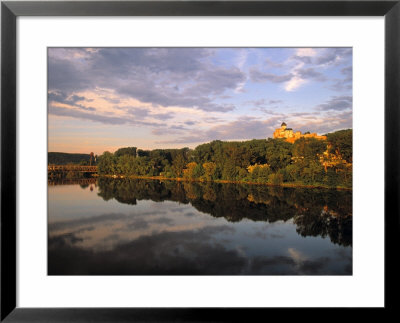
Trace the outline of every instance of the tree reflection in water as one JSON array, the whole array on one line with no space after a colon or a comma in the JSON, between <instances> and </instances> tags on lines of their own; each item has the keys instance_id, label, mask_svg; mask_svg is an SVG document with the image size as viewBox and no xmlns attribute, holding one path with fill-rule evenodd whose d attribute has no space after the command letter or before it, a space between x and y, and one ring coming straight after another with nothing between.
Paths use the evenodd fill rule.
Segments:
<instances>
[{"instance_id":1,"label":"tree reflection in water","mask_svg":"<svg viewBox=\"0 0 400 323\"><path fill-rule=\"evenodd\" d=\"M136 200L150 200L158 202L165 201L173 201L185 204L189 203L199 211L206 213L214 217L222 217L231 222L237 222L246 218L254 221L275 222L280 220L286 221L292 218L297 227L297 232L303 236L316 236L329 237L333 243L345 246L352 246L352 192L341 190L298 188L287 188L259 185L234 184L207 182L208 183L167 181L162 182L155 180L151 181L138 179L132 180L127 179L119 180L103 178L98 180L99 194L104 200L114 199L121 203L136 204Z\"/></svg>"},{"instance_id":2,"label":"tree reflection in water","mask_svg":"<svg viewBox=\"0 0 400 323\"><path fill-rule=\"evenodd\" d=\"M49 183L49 210L48 275L352 275L352 192L322 189L288 188L253 185L189 182L100 178L94 183Z\"/></svg>"}]
</instances>

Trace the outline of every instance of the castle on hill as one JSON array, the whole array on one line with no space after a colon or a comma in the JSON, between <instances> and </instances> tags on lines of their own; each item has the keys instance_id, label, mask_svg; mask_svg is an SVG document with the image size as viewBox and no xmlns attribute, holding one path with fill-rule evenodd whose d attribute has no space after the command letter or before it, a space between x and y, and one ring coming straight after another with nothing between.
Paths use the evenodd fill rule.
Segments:
<instances>
[{"instance_id":1,"label":"castle on hill","mask_svg":"<svg viewBox=\"0 0 400 323\"><path fill-rule=\"evenodd\" d=\"M277 128L274 132L273 137L276 138L286 138L286 141L292 143L301 138L314 138L320 140L326 140L327 138L326 136L322 136L318 135L315 133L307 133L303 134L299 131L294 132L292 128L287 128L287 126L285 122L283 122L280 128Z\"/></svg>"}]
</instances>

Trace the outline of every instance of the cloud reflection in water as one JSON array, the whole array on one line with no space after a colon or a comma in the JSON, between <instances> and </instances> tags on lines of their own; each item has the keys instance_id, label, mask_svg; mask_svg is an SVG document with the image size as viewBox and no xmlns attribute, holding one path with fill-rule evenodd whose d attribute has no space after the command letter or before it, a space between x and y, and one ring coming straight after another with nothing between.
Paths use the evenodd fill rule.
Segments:
<instances>
[{"instance_id":1,"label":"cloud reflection in water","mask_svg":"<svg viewBox=\"0 0 400 323\"><path fill-rule=\"evenodd\" d=\"M143 181L104 181L94 189L99 196L93 200L94 215L77 214L64 216L61 207L69 203L53 203L49 209L49 255L48 274L53 275L347 275L352 274L351 221L351 208L344 207L342 202L351 201L351 193L333 193L329 191L301 191L286 190L274 192L267 188L245 188L234 185L183 184L175 182L161 183L155 181L145 184L146 190L142 189ZM76 194L68 194L69 202L79 205L81 188L76 184ZM54 201L62 199L62 191L49 188L49 200ZM209 189L213 189L214 201L203 199ZM135 199L136 205L129 204L130 199ZM228 196L229 200L224 204L222 200ZM251 192L252 199L246 199ZM114 212L104 213L106 209Z\"/></svg>"}]
</instances>

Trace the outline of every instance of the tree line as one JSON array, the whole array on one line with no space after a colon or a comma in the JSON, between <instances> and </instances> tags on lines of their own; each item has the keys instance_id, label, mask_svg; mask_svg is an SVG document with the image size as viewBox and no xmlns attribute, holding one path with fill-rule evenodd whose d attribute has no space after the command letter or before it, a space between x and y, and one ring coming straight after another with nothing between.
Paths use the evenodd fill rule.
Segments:
<instances>
[{"instance_id":1,"label":"tree line","mask_svg":"<svg viewBox=\"0 0 400 323\"><path fill-rule=\"evenodd\" d=\"M48 164L51 165L63 165L72 164L89 165L90 161L90 154L73 153L53 152L48 152Z\"/></svg>"},{"instance_id":2,"label":"tree line","mask_svg":"<svg viewBox=\"0 0 400 323\"><path fill-rule=\"evenodd\" d=\"M98 171L100 175L149 176L148 177L160 176L167 178L181 178L189 180L212 181L230 181L260 183L268 183L278 185L285 183L351 188L352 184L352 129L327 134L327 140L318 140L314 138L301 138L293 144L287 142L283 139L256 139L240 142L233 142L216 140L209 143L202 144L193 149L186 148L178 149L165 149L143 150L136 147L124 147L113 153L105 152L97 158Z\"/></svg>"}]
</instances>

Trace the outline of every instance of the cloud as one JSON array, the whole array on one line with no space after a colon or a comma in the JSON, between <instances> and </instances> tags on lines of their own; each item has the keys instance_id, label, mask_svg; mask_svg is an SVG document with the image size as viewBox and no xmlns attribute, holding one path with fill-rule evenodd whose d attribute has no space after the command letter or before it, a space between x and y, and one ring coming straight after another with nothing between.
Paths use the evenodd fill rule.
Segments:
<instances>
[{"instance_id":1,"label":"cloud","mask_svg":"<svg viewBox=\"0 0 400 323\"><path fill-rule=\"evenodd\" d=\"M326 49L322 50L320 55L316 56L314 63L318 65L332 65L332 64L336 65L341 63L346 60L351 59L352 55L352 48L328 48L330 49Z\"/></svg>"},{"instance_id":2,"label":"cloud","mask_svg":"<svg viewBox=\"0 0 400 323\"><path fill-rule=\"evenodd\" d=\"M293 76L285 85L285 90L290 92L295 90L305 83L306 83L306 80L300 77L296 76Z\"/></svg>"},{"instance_id":3,"label":"cloud","mask_svg":"<svg viewBox=\"0 0 400 323\"><path fill-rule=\"evenodd\" d=\"M127 214L119 213L108 213L90 217L83 217L78 219L58 221L49 223L48 228L50 232L79 227L89 225L93 226L99 223L111 222L120 220L124 220L128 218Z\"/></svg>"},{"instance_id":4,"label":"cloud","mask_svg":"<svg viewBox=\"0 0 400 323\"><path fill-rule=\"evenodd\" d=\"M260 111L265 114L270 115L282 115L281 109L283 108L284 101L282 100L276 100L272 99L268 100L264 99L259 99L261 100L250 100L243 103L249 106L254 108L251 109Z\"/></svg>"},{"instance_id":5,"label":"cloud","mask_svg":"<svg viewBox=\"0 0 400 323\"><path fill-rule=\"evenodd\" d=\"M229 90L235 90L246 81L246 75L236 66L225 67L217 66L207 59L213 54L213 50L204 48L101 48L90 51L66 51L62 49L53 48L49 50L49 90L54 91L64 91L69 95L76 91L92 90L96 88L112 89L117 95L136 99L142 102L166 107L179 106L208 111L216 111L225 112L234 110L233 104L218 104L213 101L215 96L222 95ZM109 99L115 102L116 99Z\"/></svg>"},{"instance_id":6,"label":"cloud","mask_svg":"<svg viewBox=\"0 0 400 323\"><path fill-rule=\"evenodd\" d=\"M247 262L246 258L235 250L229 249L221 244L214 243L213 235L232 232L233 228L226 226L209 226L201 229L184 231L155 233L149 236L143 236L133 240L115 245L112 250L104 250L96 252L81 248L74 244L79 238L66 240L63 236L52 236L49 240L49 275L65 274L74 275L84 275L88 274L103 275L184 275L240 274L246 268Z\"/></svg>"},{"instance_id":7,"label":"cloud","mask_svg":"<svg viewBox=\"0 0 400 323\"><path fill-rule=\"evenodd\" d=\"M268 103L269 104L273 105L274 104L284 103L283 102L283 100L269 100Z\"/></svg>"},{"instance_id":8,"label":"cloud","mask_svg":"<svg viewBox=\"0 0 400 323\"><path fill-rule=\"evenodd\" d=\"M237 120L220 125L214 126L207 130L199 130L194 133L191 131L189 135L180 135L180 137L170 141L160 141L160 143L189 143L206 142L214 140L241 140L265 138L270 133L273 131L273 127L281 117L274 117L264 120L260 120L250 117L242 117ZM169 132L169 128L156 134L163 135Z\"/></svg>"},{"instance_id":9,"label":"cloud","mask_svg":"<svg viewBox=\"0 0 400 323\"><path fill-rule=\"evenodd\" d=\"M317 109L325 111L330 110L336 110L340 111L353 108L352 107L352 97L350 96L334 96L328 101L324 103L317 106Z\"/></svg>"},{"instance_id":10,"label":"cloud","mask_svg":"<svg viewBox=\"0 0 400 323\"><path fill-rule=\"evenodd\" d=\"M288 81L294 76L291 74L278 75L269 73L265 73L255 69L251 69L250 72L250 79L254 82L263 82L282 83Z\"/></svg>"},{"instance_id":11,"label":"cloud","mask_svg":"<svg viewBox=\"0 0 400 323\"><path fill-rule=\"evenodd\" d=\"M352 59L352 48L322 48L314 49L297 49L295 54L291 58L298 61L302 62L303 64L307 64L322 67L326 67L334 65L339 65L347 62Z\"/></svg>"},{"instance_id":12,"label":"cloud","mask_svg":"<svg viewBox=\"0 0 400 323\"><path fill-rule=\"evenodd\" d=\"M292 59L294 59L306 64L311 64L312 62L312 57L316 55L317 53L317 51L315 49L311 48L299 48L295 50L295 55L292 56Z\"/></svg>"},{"instance_id":13,"label":"cloud","mask_svg":"<svg viewBox=\"0 0 400 323\"><path fill-rule=\"evenodd\" d=\"M149 148L166 148L167 143L178 147L182 144L193 144L216 139L225 140L244 140L272 136L274 128L279 122L288 121L306 131L327 131L339 127L337 122L344 119L338 114L352 108L344 99L340 100L340 96L348 95L352 85L352 50L348 48L317 48L279 49L275 52L265 49L250 49L172 48L49 48L49 81L48 100L49 114L101 123L120 126L121 131L115 127L115 148L120 136L136 136L137 144ZM325 87L319 95L326 95L318 107L314 104L308 108L306 96L300 91L307 86L306 91ZM64 125L72 121L54 117L53 130L57 133L56 125ZM304 110L315 109L308 115L293 108L293 101ZM337 97L330 97L330 90L341 91ZM244 94L239 93L244 87L248 91ZM276 124L270 125L268 120L275 120ZM333 126L327 126L328 119ZM296 93L284 93L298 91L300 95ZM144 132L150 136L144 138ZM289 111L296 111L297 116Z\"/></svg>"},{"instance_id":14,"label":"cloud","mask_svg":"<svg viewBox=\"0 0 400 323\"><path fill-rule=\"evenodd\" d=\"M264 60L265 64L269 67L276 68L284 68L285 66L285 64L283 63L279 63L275 62L268 58Z\"/></svg>"},{"instance_id":15,"label":"cloud","mask_svg":"<svg viewBox=\"0 0 400 323\"><path fill-rule=\"evenodd\" d=\"M110 98L106 96L105 96L101 97L101 98L111 103L116 104L118 104L122 101L118 98Z\"/></svg>"},{"instance_id":16,"label":"cloud","mask_svg":"<svg viewBox=\"0 0 400 323\"><path fill-rule=\"evenodd\" d=\"M293 58L292 59L299 61L305 64L312 64L312 59L310 57L306 56L302 56L295 55L291 57Z\"/></svg>"},{"instance_id":17,"label":"cloud","mask_svg":"<svg viewBox=\"0 0 400 323\"><path fill-rule=\"evenodd\" d=\"M122 117L113 115L104 115L86 112L75 109L53 106L55 105L50 105L48 112L53 115L60 116L70 117L84 120L88 120L102 123L112 125L118 125L131 124L143 126L160 126L156 123L147 122L136 120L132 118L129 118L125 116Z\"/></svg>"},{"instance_id":18,"label":"cloud","mask_svg":"<svg viewBox=\"0 0 400 323\"><path fill-rule=\"evenodd\" d=\"M189 121L186 121L183 123L189 126L195 125L197 122L188 120Z\"/></svg>"},{"instance_id":19,"label":"cloud","mask_svg":"<svg viewBox=\"0 0 400 323\"><path fill-rule=\"evenodd\" d=\"M73 95L67 95L66 93L58 91L52 91L48 93L48 100L50 103L54 102L61 103L67 105L68 105L81 109L89 111L93 111L97 110L93 107L87 107L81 104L78 104L78 102L86 101L87 102L92 102L93 100L85 98L85 97L72 94Z\"/></svg>"},{"instance_id":20,"label":"cloud","mask_svg":"<svg viewBox=\"0 0 400 323\"><path fill-rule=\"evenodd\" d=\"M333 84L330 87L332 90L341 92L342 91L347 91L352 90L353 72L352 66L349 66L341 69L341 74L345 76L344 77L340 79L335 79Z\"/></svg>"},{"instance_id":21,"label":"cloud","mask_svg":"<svg viewBox=\"0 0 400 323\"><path fill-rule=\"evenodd\" d=\"M312 57L316 55L317 53L315 49L313 48L298 48L296 51L296 55L299 57Z\"/></svg>"},{"instance_id":22,"label":"cloud","mask_svg":"<svg viewBox=\"0 0 400 323\"><path fill-rule=\"evenodd\" d=\"M147 117L156 119L157 120L166 120L174 118L174 114L173 112L163 113L153 113L150 108L144 107L140 107L127 106L123 107L115 107L116 109L120 109L126 111L128 114L137 118L143 119Z\"/></svg>"},{"instance_id":23,"label":"cloud","mask_svg":"<svg viewBox=\"0 0 400 323\"><path fill-rule=\"evenodd\" d=\"M282 120L287 120L287 124L291 127L296 131L298 130L304 133L308 131L315 132L319 134L324 134L332 132L339 130L352 128L352 111L342 111L331 110L327 111L321 111L321 114L317 114L314 116L304 115L306 116L300 116L298 115L293 117L289 114L287 119Z\"/></svg>"},{"instance_id":24,"label":"cloud","mask_svg":"<svg viewBox=\"0 0 400 323\"><path fill-rule=\"evenodd\" d=\"M296 50L294 55L288 60L291 61L296 62L290 73L294 76L285 84L285 91L293 91L309 81L313 81L324 82L330 79L329 69L332 67L351 63L352 57L352 48L328 48L322 49L302 48ZM336 80L334 84L330 86L331 89L339 91L350 88L348 84L344 85L341 80ZM342 73L346 73L346 70L342 68Z\"/></svg>"},{"instance_id":25,"label":"cloud","mask_svg":"<svg viewBox=\"0 0 400 323\"><path fill-rule=\"evenodd\" d=\"M161 224L165 224L169 226L175 225L174 224L175 222L169 218L165 217L160 217L156 219L151 221L152 223Z\"/></svg>"},{"instance_id":26,"label":"cloud","mask_svg":"<svg viewBox=\"0 0 400 323\"><path fill-rule=\"evenodd\" d=\"M259 134L258 139L266 137L272 137L274 130L279 127L283 121L287 123L289 127L293 128L296 131L300 131L303 133L309 131L323 134L343 129L352 128L352 110L325 110L318 109L312 112L305 111L303 112L284 112L277 110L259 109L269 116L273 116L273 118L269 118L271 125L262 129Z\"/></svg>"},{"instance_id":27,"label":"cloud","mask_svg":"<svg viewBox=\"0 0 400 323\"><path fill-rule=\"evenodd\" d=\"M151 114L151 118L152 117L156 119L165 121L166 120L174 118L174 115L173 115L169 113L163 113L161 114Z\"/></svg>"},{"instance_id":28,"label":"cloud","mask_svg":"<svg viewBox=\"0 0 400 323\"><path fill-rule=\"evenodd\" d=\"M93 80L88 69L86 64L74 59L56 58L49 56L48 61L48 80L49 90L57 91L61 91L65 92L69 94L73 92L82 91L89 89L92 87Z\"/></svg>"},{"instance_id":29,"label":"cloud","mask_svg":"<svg viewBox=\"0 0 400 323\"><path fill-rule=\"evenodd\" d=\"M315 79L319 81L324 81L326 80L325 76L321 73L317 71L313 68L299 68L297 71L298 74L301 78L306 79Z\"/></svg>"},{"instance_id":30,"label":"cloud","mask_svg":"<svg viewBox=\"0 0 400 323\"><path fill-rule=\"evenodd\" d=\"M293 248L288 248L288 252L291 258L296 262L302 262L308 259L307 258L307 257L297 250Z\"/></svg>"},{"instance_id":31,"label":"cloud","mask_svg":"<svg viewBox=\"0 0 400 323\"><path fill-rule=\"evenodd\" d=\"M274 99L267 100L263 98L264 99L253 100L247 101L243 103L251 105L258 107L262 107L268 105L274 105L283 103L283 100L277 100L279 99L274 100Z\"/></svg>"},{"instance_id":32,"label":"cloud","mask_svg":"<svg viewBox=\"0 0 400 323\"><path fill-rule=\"evenodd\" d=\"M284 113L276 110L264 109L260 108L269 118L262 119L251 117L240 117L233 121L222 123L212 126L205 130L199 129L195 131L189 128L174 126L164 126L154 129L152 133L159 136L178 135L172 139L156 141L157 144L189 144L207 142L215 140L244 140L259 139L271 137L275 129L284 121L292 128L297 131L305 132L309 131L323 134L342 129L352 128L352 117L351 104L351 97L334 97L325 103L318 106L314 112L300 112ZM347 109L343 107L350 105Z\"/></svg>"},{"instance_id":33,"label":"cloud","mask_svg":"<svg viewBox=\"0 0 400 323\"><path fill-rule=\"evenodd\" d=\"M123 110L125 111L130 115L137 117L143 118L148 116L150 111L149 110L148 108L142 107L144 108L139 107L127 106L117 106L114 108Z\"/></svg>"},{"instance_id":34,"label":"cloud","mask_svg":"<svg viewBox=\"0 0 400 323\"><path fill-rule=\"evenodd\" d=\"M314 68L306 65L312 64L313 58L317 55L317 51L311 48L301 48L296 50L294 55L286 62L286 66L290 69L284 74L279 75L265 72L259 69L250 69L250 77L253 82L262 82L285 83L284 89L289 92L294 91L304 84L309 80L325 81L325 77L322 73L315 70ZM268 61L266 65L271 66Z\"/></svg>"},{"instance_id":35,"label":"cloud","mask_svg":"<svg viewBox=\"0 0 400 323\"><path fill-rule=\"evenodd\" d=\"M49 238L48 269L48 275L242 275L327 275L333 273L332 263L338 259L329 256L317 257L311 260L297 261L289 256L252 256L235 249L229 249L223 245L214 243L210 236L217 230L208 227L203 230L178 232L166 232L144 237L118 244L111 250L103 250L96 252L77 247L74 243L79 242L79 238L72 236L58 236ZM335 265L340 266L341 272L335 271L337 274L348 275L352 273L351 258ZM108 237L117 238L119 236L113 235Z\"/></svg>"},{"instance_id":36,"label":"cloud","mask_svg":"<svg viewBox=\"0 0 400 323\"><path fill-rule=\"evenodd\" d=\"M334 254L323 257L314 257L313 259L299 258L292 254L267 256L251 255L241 248L229 248L229 243L223 244L216 242L214 238L217 235L230 235L234 232L231 227L224 225L213 227L209 226L196 230L192 230L172 232L155 232L151 235L141 236L135 239L114 244L112 250L101 249L94 252L88 248L78 247L82 239L73 234L65 234L50 236L48 243L48 275L55 275L243 275L323 275L335 273L351 275L351 258L342 259L333 269L332 264L338 259L338 255ZM104 240L119 240L118 234L110 234Z\"/></svg>"},{"instance_id":37,"label":"cloud","mask_svg":"<svg viewBox=\"0 0 400 323\"><path fill-rule=\"evenodd\" d=\"M147 221L141 218L137 218L139 219L134 219L134 220L128 223L123 228L129 231L134 230L141 230L149 228L149 221Z\"/></svg>"},{"instance_id":38,"label":"cloud","mask_svg":"<svg viewBox=\"0 0 400 323\"><path fill-rule=\"evenodd\" d=\"M349 66L341 69L341 73L345 75L346 76L345 80L348 81L352 81L352 78L353 70L352 66Z\"/></svg>"}]
</instances>

